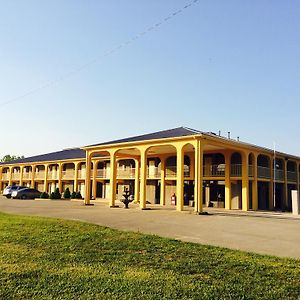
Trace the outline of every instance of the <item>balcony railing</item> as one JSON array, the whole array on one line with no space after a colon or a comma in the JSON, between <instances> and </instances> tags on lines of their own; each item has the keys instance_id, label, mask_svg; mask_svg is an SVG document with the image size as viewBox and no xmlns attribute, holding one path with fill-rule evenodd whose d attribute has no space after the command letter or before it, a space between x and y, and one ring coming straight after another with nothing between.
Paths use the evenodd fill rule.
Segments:
<instances>
[{"instance_id":1,"label":"balcony railing","mask_svg":"<svg viewBox=\"0 0 300 300\"><path fill-rule=\"evenodd\" d=\"M24 172L22 176L23 179L26 180L30 180L32 176L32 173L30 172Z\"/></svg>"},{"instance_id":2,"label":"balcony railing","mask_svg":"<svg viewBox=\"0 0 300 300\"><path fill-rule=\"evenodd\" d=\"M269 179L271 178L270 174L271 172L270 168L266 167L259 166L257 167L257 171L258 175L257 173L258 178Z\"/></svg>"},{"instance_id":3,"label":"balcony railing","mask_svg":"<svg viewBox=\"0 0 300 300\"><path fill-rule=\"evenodd\" d=\"M98 169L96 175L97 178L109 178L109 173L107 169Z\"/></svg>"},{"instance_id":4,"label":"balcony railing","mask_svg":"<svg viewBox=\"0 0 300 300\"><path fill-rule=\"evenodd\" d=\"M225 164L220 164L216 165L204 165L203 168L203 176L206 177L224 177L225 175Z\"/></svg>"},{"instance_id":5,"label":"balcony railing","mask_svg":"<svg viewBox=\"0 0 300 300\"><path fill-rule=\"evenodd\" d=\"M12 173L12 180L20 180L20 173Z\"/></svg>"},{"instance_id":6,"label":"balcony railing","mask_svg":"<svg viewBox=\"0 0 300 300\"><path fill-rule=\"evenodd\" d=\"M288 181L297 182L297 173L292 171L287 171L287 179Z\"/></svg>"},{"instance_id":7,"label":"balcony railing","mask_svg":"<svg viewBox=\"0 0 300 300\"><path fill-rule=\"evenodd\" d=\"M85 179L86 174L86 170L85 169L83 170L78 170L78 179Z\"/></svg>"},{"instance_id":8,"label":"balcony railing","mask_svg":"<svg viewBox=\"0 0 300 300\"><path fill-rule=\"evenodd\" d=\"M67 171L62 171L62 179L68 179L73 180L75 177L75 170L69 170Z\"/></svg>"},{"instance_id":9,"label":"balcony railing","mask_svg":"<svg viewBox=\"0 0 300 300\"><path fill-rule=\"evenodd\" d=\"M58 171L48 171L47 176L47 177L50 181L51 179L54 180L58 180Z\"/></svg>"},{"instance_id":10,"label":"balcony railing","mask_svg":"<svg viewBox=\"0 0 300 300\"><path fill-rule=\"evenodd\" d=\"M134 178L135 176L135 168L127 168L123 169L117 169L117 178Z\"/></svg>"},{"instance_id":11,"label":"balcony railing","mask_svg":"<svg viewBox=\"0 0 300 300\"><path fill-rule=\"evenodd\" d=\"M9 173L2 173L2 180L9 180Z\"/></svg>"},{"instance_id":12,"label":"balcony railing","mask_svg":"<svg viewBox=\"0 0 300 300\"><path fill-rule=\"evenodd\" d=\"M242 165L240 164L231 164L231 176L234 177L241 177L242 175Z\"/></svg>"},{"instance_id":13,"label":"balcony railing","mask_svg":"<svg viewBox=\"0 0 300 300\"><path fill-rule=\"evenodd\" d=\"M157 167L153 167L149 168L148 166L147 171L147 178L160 178L161 176L161 169Z\"/></svg>"},{"instance_id":14,"label":"balcony railing","mask_svg":"<svg viewBox=\"0 0 300 300\"><path fill-rule=\"evenodd\" d=\"M280 169L276 169L275 172L275 180L284 181L284 171Z\"/></svg>"},{"instance_id":15,"label":"balcony railing","mask_svg":"<svg viewBox=\"0 0 300 300\"><path fill-rule=\"evenodd\" d=\"M253 169L253 165L249 165L248 168L248 175L249 177L253 177L254 175Z\"/></svg>"},{"instance_id":16,"label":"balcony railing","mask_svg":"<svg viewBox=\"0 0 300 300\"><path fill-rule=\"evenodd\" d=\"M36 172L34 176L35 179L44 179L45 175L45 172Z\"/></svg>"}]
</instances>

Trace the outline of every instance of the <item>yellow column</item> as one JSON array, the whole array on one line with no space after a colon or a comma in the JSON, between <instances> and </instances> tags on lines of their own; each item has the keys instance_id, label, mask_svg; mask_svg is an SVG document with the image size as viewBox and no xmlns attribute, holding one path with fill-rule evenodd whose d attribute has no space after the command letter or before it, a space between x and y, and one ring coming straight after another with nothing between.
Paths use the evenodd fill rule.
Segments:
<instances>
[{"instance_id":1,"label":"yellow column","mask_svg":"<svg viewBox=\"0 0 300 300\"><path fill-rule=\"evenodd\" d=\"M177 149L177 162L176 179L177 177L176 184L176 196L177 200L176 205L176 210L178 211L182 211L184 202L183 204L184 181L184 154L183 147L180 145L176 147Z\"/></svg>"},{"instance_id":2,"label":"yellow column","mask_svg":"<svg viewBox=\"0 0 300 300\"><path fill-rule=\"evenodd\" d=\"M164 206L166 202L165 195L165 157L160 157L161 163L161 177L160 194L160 205L163 206Z\"/></svg>"},{"instance_id":3,"label":"yellow column","mask_svg":"<svg viewBox=\"0 0 300 300\"><path fill-rule=\"evenodd\" d=\"M85 205L90 205L91 191L91 155L88 150L87 152L86 150L86 164L85 181L85 194L84 201Z\"/></svg>"},{"instance_id":4,"label":"yellow column","mask_svg":"<svg viewBox=\"0 0 300 300\"><path fill-rule=\"evenodd\" d=\"M196 140L195 143L195 154L194 181L194 203L195 201L194 209L196 213L201 213L203 210L203 206L202 201L203 203L203 149L204 145L202 141L200 140Z\"/></svg>"},{"instance_id":5,"label":"yellow column","mask_svg":"<svg viewBox=\"0 0 300 300\"><path fill-rule=\"evenodd\" d=\"M230 152L226 152L225 155L225 209L230 210L231 208L231 182L230 178L231 172L231 154Z\"/></svg>"},{"instance_id":6,"label":"yellow column","mask_svg":"<svg viewBox=\"0 0 300 300\"><path fill-rule=\"evenodd\" d=\"M23 182L23 171L24 167L22 166L20 166L20 174L19 185L22 186Z\"/></svg>"},{"instance_id":7,"label":"yellow column","mask_svg":"<svg viewBox=\"0 0 300 300\"><path fill-rule=\"evenodd\" d=\"M96 161L94 161L93 164L93 179L92 192L92 196L95 200L96 199L97 183L96 179L97 177L97 166L98 162Z\"/></svg>"},{"instance_id":8,"label":"yellow column","mask_svg":"<svg viewBox=\"0 0 300 300\"><path fill-rule=\"evenodd\" d=\"M244 152L243 154L242 152L242 210L244 211L248 211L249 209L249 178L248 171L249 165L248 158L249 154L248 152Z\"/></svg>"},{"instance_id":9,"label":"yellow column","mask_svg":"<svg viewBox=\"0 0 300 300\"><path fill-rule=\"evenodd\" d=\"M35 186L35 167L33 164L31 167L32 172L31 177L31 187L34 188Z\"/></svg>"},{"instance_id":10,"label":"yellow column","mask_svg":"<svg viewBox=\"0 0 300 300\"><path fill-rule=\"evenodd\" d=\"M147 156L146 149L142 148L143 149L140 149L141 156L140 181L140 208L142 209L146 209L146 190L147 172Z\"/></svg>"},{"instance_id":11,"label":"yellow column","mask_svg":"<svg viewBox=\"0 0 300 300\"><path fill-rule=\"evenodd\" d=\"M117 173L116 158L116 151L114 150L113 149L110 153L110 195L109 200L110 198L110 204L109 202L110 207L114 207L115 206L116 192Z\"/></svg>"},{"instance_id":12,"label":"yellow column","mask_svg":"<svg viewBox=\"0 0 300 300\"><path fill-rule=\"evenodd\" d=\"M73 192L77 192L78 186L78 171L79 163L75 163L74 180L74 185Z\"/></svg>"},{"instance_id":13,"label":"yellow column","mask_svg":"<svg viewBox=\"0 0 300 300\"><path fill-rule=\"evenodd\" d=\"M134 195L134 202L137 203L138 203L139 199L139 191L140 181L139 183L140 179L140 171L139 160L137 159L135 159L135 178Z\"/></svg>"},{"instance_id":14,"label":"yellow column","mask_svg":"<svg viewBox=\"0 0 300 300\"><path fill-rule=\"evenodd\" d=\"M59 163L58 166L58 185L60 193L62 193L62 172L63 164Z\"/></svg>"},{"instance_id":15,"label":"yellow column","mask_svg":"<svg viewBox=\"0 0 300 300\"><path fill-rule=\"evenodd\" d=\"M254 210L258 210L258 188L257 171L257 154L253 154L254 159L253 160L252 165L253 163L253 173L252 190L252 209Z\"/></svg>"},{"instance_id":16,"label":"yellow column","mask_svg":"<svg viewBox=\"0 0 300 300\"><path fill-rule=\"evenodd\" d=\"M44 192L47 192L47 183L48 169L48 164L45 164L45 168L44 181Z\"/></svg>"},{"instance_id":17,"label":"yellow column","mask_svg":"<svg viewBox=\"0 0 300 300\"><path fill-rule=\"evenodd\" d=\"M9 168L9 185L12 185L12 169L14 168L10 167Z\"/></svg>"}]
</instances>

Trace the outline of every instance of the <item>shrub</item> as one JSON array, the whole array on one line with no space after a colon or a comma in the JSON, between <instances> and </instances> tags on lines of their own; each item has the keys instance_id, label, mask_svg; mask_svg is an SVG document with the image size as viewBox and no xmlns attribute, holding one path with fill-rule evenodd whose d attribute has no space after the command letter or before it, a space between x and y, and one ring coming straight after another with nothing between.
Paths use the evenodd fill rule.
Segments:
<instances>
[{"instance_id":1,"label":"shrub","mask_svg":"<svg viewBox=\"0 0 300 300\"><path fill-rule=\"evenodd\" d=\"M56 188L54 192L51 193L50 198L51 199L61 199L61 193L59 192L59 188Z\"/></svg>"},{"instance_id":2,"label":"shrub","mask_svg":"<svg viewBox=\"0 0 300 300\"><path fill-rule=\"evenodd\" d=\"M71 197L71 199L75 199L76 197L76 192L72 192Z\"/></svg>"},{"instance_id":3,"label":"shrub","mask_svg":"<svg viewBox=\"0 0 300 300\"><path fill-rule=\"evenodd\" d=\"M69 188L65 188L67 189L64 191L63 197L66 199L70 199L71 195Z\"/></svg>"},{"instance_id":4,"label":"shrub","mask_svg":"<svg viewBox=\"0 0 300 300\"><path fill-rule=\"evenodd\" d=\"M78 199L82 199L82 196L80 192L77 192L76 195L76 197L74 198Z\"/></svg>"},{"instance_id":5,"label":"shrub","mask_svg":"<svg viewBox=\"0 0 300 300\"><path fill-rule=\"evenodd\" d=\"M40 198L44 199L48 199L49 198L49 194L46 192L42 192L40 196Z\"/></svg>"}]
</instances>

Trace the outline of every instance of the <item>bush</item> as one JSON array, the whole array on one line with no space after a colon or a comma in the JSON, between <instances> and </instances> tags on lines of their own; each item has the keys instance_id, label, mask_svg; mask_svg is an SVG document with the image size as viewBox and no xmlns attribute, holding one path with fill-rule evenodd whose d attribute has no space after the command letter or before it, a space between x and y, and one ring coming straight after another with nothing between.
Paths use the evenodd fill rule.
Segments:
<instances>
[{"instance_id":1,"label":"bush","mask_svg":"<svg viewBox=\"0 0 300 300\"><path fill-rule=\"evenodd\" d=\"M61 199L61 193L59 192L59 188L56 188L54 192L51 193L50 198L51 199Z\"/></svg>"},{"instance_id":2,"label":"bush","mask_svg":"<svg viewBox=\"0 0 300 300\"><path fill-rule=\"evenodd\" d=\"M80 192L77 192L75 198L78 199L82 199L82 196Z\"/></svg>"},{"instance_id":3,"label":"bush","mask_svg":"<svg viewBox=\"0 0 300 300\"><path fill-rule=\"evenodd\" d=\"M71 197L71 199L75 199L76 197L76 192L72 192Z\"/></svg>"},{"instance_id":4,"label":"bush","mask_svg":"<svg viewBox=\"0 0 300 300\"><path fill-rule=\"evenodd\" d=\"M63 195L64 199L70 199L71 195L69 188L65 188L67 189L65 190Z\"/></svg>"},{"instance_id":5,"label":"bush","mask_svg":"<svg viewBox=\"0 0 300 300\"><path fill-rule=\"evenodd\" d=\"M42 192L40 196L40 198L44 199L48 199L49 198L49 194L46 192Z\"/></svg>"}]
</instances>

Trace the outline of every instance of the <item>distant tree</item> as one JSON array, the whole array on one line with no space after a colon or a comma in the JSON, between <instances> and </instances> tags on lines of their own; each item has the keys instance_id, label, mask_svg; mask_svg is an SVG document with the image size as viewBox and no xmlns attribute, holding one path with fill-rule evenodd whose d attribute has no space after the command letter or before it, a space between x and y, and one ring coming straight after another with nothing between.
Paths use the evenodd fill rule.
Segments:
<instances>
[{"instance_id":1,"label":"distant tree","mask_svg":"<svg viewBox=\"0 0 300 300\"><path fill-rule=\"evenodd\" d=\"M23 156L10 155L8 154L4 156L0 161L3 162L9 162L14 160L26 158L22 155Z\"/></svg>"}]
</instances>

